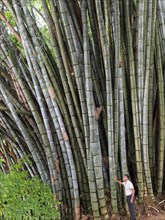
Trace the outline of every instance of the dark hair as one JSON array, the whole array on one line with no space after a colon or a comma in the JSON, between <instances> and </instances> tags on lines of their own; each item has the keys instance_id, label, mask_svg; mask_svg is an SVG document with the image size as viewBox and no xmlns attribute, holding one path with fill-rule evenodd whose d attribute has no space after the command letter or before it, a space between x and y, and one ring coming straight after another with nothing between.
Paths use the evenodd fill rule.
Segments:
<instances>
[{"instance_id":1,"label":"dark hair","mask_svg":"<svg viewBox=\"0 0 165 220\"><path fill-rule=\"evenodd\" d=\"M129 180L129 175L128 174L124 174L124 176L126 176Z\"/></svg>"}]
</instances>

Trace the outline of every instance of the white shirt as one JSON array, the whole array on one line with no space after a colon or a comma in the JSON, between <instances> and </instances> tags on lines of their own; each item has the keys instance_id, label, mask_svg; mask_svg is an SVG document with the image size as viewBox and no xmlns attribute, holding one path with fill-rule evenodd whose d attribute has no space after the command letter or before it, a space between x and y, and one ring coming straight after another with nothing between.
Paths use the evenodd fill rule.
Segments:
<instances>
[{"instance_id":1,"label":"white shirt","mask_svg":"<svg viewBox=\"0 0 165 220\"><path fill-rule=\"evenodd\" d=\"M132 189L133 191L134 187L131 181L127 180L129 181L121 183L124 185L125 190L125 194L126 196L130 196L132 193Z\"/></svg>"}]
</instances>

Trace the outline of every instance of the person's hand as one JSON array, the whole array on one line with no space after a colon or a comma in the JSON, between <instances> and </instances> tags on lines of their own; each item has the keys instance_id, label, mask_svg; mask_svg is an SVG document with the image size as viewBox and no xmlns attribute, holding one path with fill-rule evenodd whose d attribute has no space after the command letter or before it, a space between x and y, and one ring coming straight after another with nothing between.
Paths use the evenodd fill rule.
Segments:
<instances>
[{"instance_id":1,"label":"person's hand","mask_svg":"<svg viewBox=\"0 0 165 220\"><path fill-rule=\"evenodd\" d=\"M130 203L133 203L133 199L131 197Z\"/></svg>"}]
</instances>

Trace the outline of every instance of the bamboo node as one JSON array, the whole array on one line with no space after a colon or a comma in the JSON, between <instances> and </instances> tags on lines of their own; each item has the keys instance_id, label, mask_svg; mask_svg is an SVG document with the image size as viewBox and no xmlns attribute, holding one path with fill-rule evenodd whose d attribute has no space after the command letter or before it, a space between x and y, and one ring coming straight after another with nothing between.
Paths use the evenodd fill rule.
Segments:
<instances>
[{"instance_id":1,"label":"bamboo node","mask_svg":"<svg viewBox=\"0 0 165 220\"><path fill-rule=\"evenodd\" d=\"M55 163L57 174L60 174L60 170L59 161L58 159L54 161L56 162Z\"/></svg>"},{"instance_id":2,"label":"bamboo node","mask_svg":"<svg viewBox=\"0 0 165 220\"><path fill-rule=\"evenodd\" d=\"M95 109L95 116L96 120L99 120L101 112L102 112L103 108L102 106Z\"/></svg>"},{"instance_id":3,"label":"bamboo node","mask_svg":"<svg viewBox=\"0 0 165 220\"><path fill-rule=\"evenodd\" d=\"M48 92L51 98L55 98L56 96L55 92L53 87L49 87L48 90Z\"/></svg>"},{"instance_id":4,"label":"bamboo node","mask_svg":"<svg viewBox=\"0 0 165 220\"><path fill-rule=\"evenodd\" d=\"M54 185L54 177L52 173L50 175L51 184Z\"/></svg>"},{"instance_id":5,"label":"bamboo node","mask_svg":"<svg viewBox=\"0 0 165 220\"><path fill-rule=\"evenodd\" d=\"M69 140L69 138L66 131L62 131L62 135L63 139L65 142Z\"/></svg>"}]
</instances>

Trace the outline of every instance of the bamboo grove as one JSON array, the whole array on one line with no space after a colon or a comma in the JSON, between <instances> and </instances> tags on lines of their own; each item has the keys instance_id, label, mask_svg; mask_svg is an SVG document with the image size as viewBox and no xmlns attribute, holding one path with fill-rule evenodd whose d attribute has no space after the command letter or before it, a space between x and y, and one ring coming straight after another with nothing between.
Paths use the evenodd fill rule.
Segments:
<instances>
[{"instance_id":1,"label":"bamboo grove","mask_svg":"<svg viewBox=\"0 0 165 220\"><path fill-rule=\"evenodd\" d=\"M165 35L164 0L21 0L0 0L0 136L0 153L5 163L1 165L1 169L4 173L16 159L30 154L32 164L26 166L31 176L39 175L44 183L48 183L60 202L61 219L78 220L89 213L96 219L108 219L113 215L117 215L125 205L124 194L114 181L114 175L121 179L125 173L129 173L135 186L137 195L141 201L147 196L151 198L162 194L165 186L165 127L165 110L164 106L165 94L164 90L165 80Z\"/></svg>"}]
</instances>

